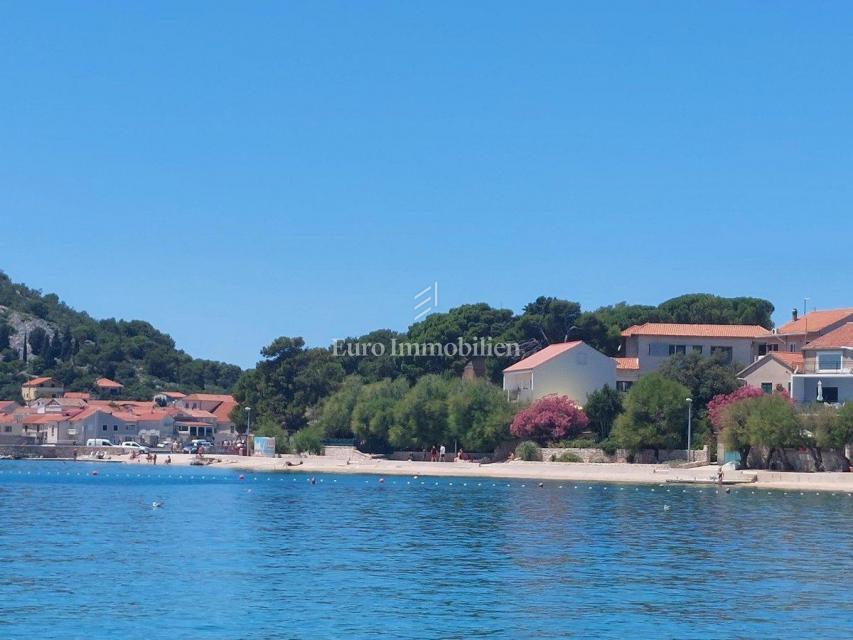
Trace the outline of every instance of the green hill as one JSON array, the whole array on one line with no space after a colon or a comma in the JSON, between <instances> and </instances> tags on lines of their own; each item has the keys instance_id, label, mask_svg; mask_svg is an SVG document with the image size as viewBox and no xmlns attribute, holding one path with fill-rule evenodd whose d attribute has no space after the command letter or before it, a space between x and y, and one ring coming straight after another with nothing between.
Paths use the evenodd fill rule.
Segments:
<instances>
[{"instance_id":1,"label":"green hill","mask_svg":"<svg viewBox=\"0 0 853 640\"><path fill-rule=\"evenodd\" d=\"M43 294L22 284L13 283L7 275L0 270L0 399L20 399L20 386L29 375L51 376L63 382L69 391L91 391L95 380L103 376L125 384L123 397L149 398L159 390L172 389L188 392L229 392L242 371L238 366L215 361L194 358L176 348L174 341L147 322L136 320L95 319L66 305L54 294Z\"/></svg>"}]
</instances>

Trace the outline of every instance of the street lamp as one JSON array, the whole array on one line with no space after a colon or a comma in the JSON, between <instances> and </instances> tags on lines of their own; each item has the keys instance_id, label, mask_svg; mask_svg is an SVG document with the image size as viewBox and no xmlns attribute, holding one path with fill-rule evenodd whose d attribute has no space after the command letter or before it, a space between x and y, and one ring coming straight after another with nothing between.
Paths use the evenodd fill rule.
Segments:
<instances>
[{"instance_id":1,"label":"street lamp","mask_svg":"<svg viewBox=\"0 0 853 640\"><path fill-rule=\"evenodd\" d=\"M685 399L688 404L688 415L687 438L687 449L688 461L692 463L692 451L691 447L692 443L692 406L693 400L689 397Z\"/></svg>"},{"instance_id":2,"label":"street lamp","mask_svg":"<svg viewBox=\"0 0 853 640\"><path fill-rule=\"evenodd\" d=\"M249 437L251 425L251 407L247 406L245 409L247 417L247 424L245 438L245 446L246 456L250 455L248 449L249 447Z\"/></svg>"}]
</instances>

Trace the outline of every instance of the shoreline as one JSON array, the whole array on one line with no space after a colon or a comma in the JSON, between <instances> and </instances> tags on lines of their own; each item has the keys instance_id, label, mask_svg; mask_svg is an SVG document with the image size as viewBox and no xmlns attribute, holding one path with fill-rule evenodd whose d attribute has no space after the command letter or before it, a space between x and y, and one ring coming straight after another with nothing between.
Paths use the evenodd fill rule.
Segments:
<instances>
[{"instance_id":1,"label":"shoreline","mask_svg":"<svg viewBox=\"0 0 853 640\"><path fill-rule=\"evenodd\" d=\"M308 455L284 455L280 458L248 457L232 455L211 455L206 458L216 460L209 467L254 473L280 473L287 472L310 473L362 474L384 476L468 477L536 480L541 481L582 481L621 484L664 484L681 482L698 486L718 487L716 480L719 467L715 465L687 468L674 467L664 464L608 463L566 463L513 461L481 465L471 462L444 462L396 461L371 458L362 454L348 459ZM740 487L758 489L853 493L853 473L831 472L810 473L755 470L726 470L723 477L726 488ZM140 463L126 456L117 456L107 460L96 460L86 457L77 458L81 462L99 462L151 466L143 459ZM196 457L191 454L171 454L173 466L188 466ZM166 454L162 454L157 466L163 466Z\"/></svg>"}]
</instances>

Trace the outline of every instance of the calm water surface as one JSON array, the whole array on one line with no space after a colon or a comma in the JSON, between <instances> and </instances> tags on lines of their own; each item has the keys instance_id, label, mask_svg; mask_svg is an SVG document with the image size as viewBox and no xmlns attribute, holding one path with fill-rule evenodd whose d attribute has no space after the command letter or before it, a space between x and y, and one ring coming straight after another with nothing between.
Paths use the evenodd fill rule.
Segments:
<instances>
[{"instance_id":1,"label":"calm water surface","mask_svg":"<svg viewBox=\"0 0 853 640\"><path fill-rule=\"evenodd\" d=\"M0 463L0 638L249 638L624 638L712 638L853 637L853 496L736 490L728 496L713 489L579 484L466 479L386 478L382 485L375 476L318 476L314 486L302 474L249 474L242 482L234 471L106 464L19 461Z\"/></svg>"}]
</instances>

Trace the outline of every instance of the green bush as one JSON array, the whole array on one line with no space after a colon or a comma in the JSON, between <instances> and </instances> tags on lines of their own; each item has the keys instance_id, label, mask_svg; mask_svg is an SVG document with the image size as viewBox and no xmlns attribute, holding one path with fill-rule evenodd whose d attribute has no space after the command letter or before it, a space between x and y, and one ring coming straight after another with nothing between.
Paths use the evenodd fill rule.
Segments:
<instances>
[{"instance_id":1,"label":"green bush","mask_svg":"<svg viewBox=\"0 0 853 640\"><path fill-rule=\"evenodd\" d=\"M572 439L563 440L553 445L554 448L598 448L600 445L591 438L578 438Z\"/></svg>"},{"instance_id":2,"label":"green bush","mask_svg":"<svg viewBox=\"0 0 853 640\"><path fill-rule=\"evenodd\" d=\"M555 459L556 462L571 463L576 463L583 462L583 458L575 453L569 452L565 452Z\"/></svg>"},{"instance_id":3,"label":"green bush","mask_svg":"<svg viewBox=\"0 0 853 640\"><path fill-rule=\"evenodd\" d=\"M515 454L518 459L526 461L536 461L541 460L541 449L535 442L529 441L524 441L517 446Z\"/></svg>"},{"instance_id":4,"label":"green bush","mask_svg":"<svg viewBox=\"0 0 853 640\"><path fill-rule=\"evenodd\" d=\"M303 453L305 452L318 455L323 453L322 437L320 431L315 427L306 427L296 432L291 438L291 446L296 453Z\"/></svg>"},{"instance_id":5,"label":"green bush","mask_svg":"<svg viewBox=\"0 0 853 640\"><path fill-rule=\"evenodd\" d=\"M602 449L607 456L611 456L615 455L619 445L609 438L598 443L598 447Z\"/></svg>"}]
</instances>

